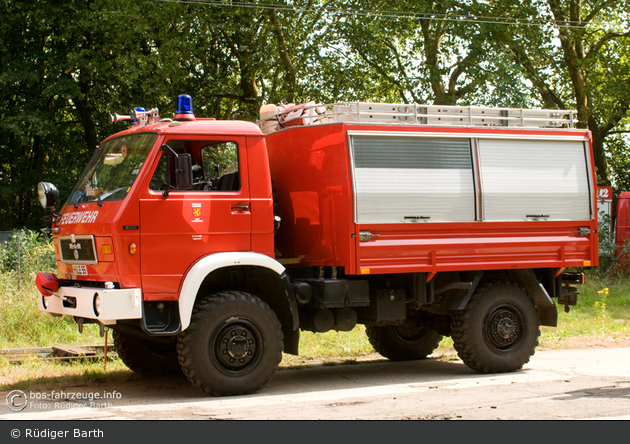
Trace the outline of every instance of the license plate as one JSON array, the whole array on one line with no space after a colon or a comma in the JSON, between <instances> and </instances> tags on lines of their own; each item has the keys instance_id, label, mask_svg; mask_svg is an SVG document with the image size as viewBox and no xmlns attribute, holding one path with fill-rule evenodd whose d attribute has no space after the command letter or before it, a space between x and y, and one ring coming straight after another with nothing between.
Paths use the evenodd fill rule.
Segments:
<instances>
[{"instance_id":1,"label":"license plate","mask_svg":"<svg viewBox=\"0 0 630 444\"><path fill-rule=\"evenodd\" d=\"M75 275L82 276L86 276L88 275L87 266L85 265L73 265L73 271Z\"/></svg>"}]
</instances>

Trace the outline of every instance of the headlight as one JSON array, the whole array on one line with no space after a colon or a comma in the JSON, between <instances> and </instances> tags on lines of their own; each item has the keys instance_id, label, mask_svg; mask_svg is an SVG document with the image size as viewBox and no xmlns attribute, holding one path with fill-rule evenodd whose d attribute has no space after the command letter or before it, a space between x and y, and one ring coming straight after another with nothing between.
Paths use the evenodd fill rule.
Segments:
<instances>
[{"instance_id":1,"label":"headlight","mask_svg":"<svg viewBox=\"0 0 630 444\"><path fill-rule=\"evenodd\" d=\"M94 312L97 317L101 314L100 313L102 305L101 298L99 294L100 293L95 293L93 302L93 306Z\"/></svg>"},{"instance_id":2,"label":"headlight","mask_svg":"<svg viewBox=\"0 0 630 444\"><path fill-rule=\"evenodd\" d=\"M59 196L59 192L57 188L53 184L45 182L40 182L38 185L38 195L40 203L43 208L49 208L53 207L57 201Z\"/></svg>"}]
</instances>

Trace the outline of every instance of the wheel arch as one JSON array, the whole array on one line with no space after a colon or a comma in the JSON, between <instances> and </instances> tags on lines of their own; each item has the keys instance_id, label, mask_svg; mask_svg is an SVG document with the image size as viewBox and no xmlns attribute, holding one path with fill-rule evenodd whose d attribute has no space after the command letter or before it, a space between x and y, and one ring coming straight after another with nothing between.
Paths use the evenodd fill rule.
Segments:
<instances>
[{"instance_id":1,"label":"wheel arch","mask_svg":"<svg viewBox=\"0 0 630 444\"><path fill-rule=\"evenodd\" d=\"M218 291L231 290L239 290L253 293L257 295L272 308L285 331L297 330L299 321L296 301L288 278L284 272L285 268L277 261L267 256L258 253L246 252L230 252L213 254L202 258L192 266L186 274L181 288L178 302L182 332L189 326L194 306L199 298Z\"/></svg>"},{"instance_id":2,"label":"wheel arch","mask_svg":"<svg viewBox=\"0 0 630 444\"><path fill-rule=\"evenodd\" d=\"M450 310L464 310L467 306L472 296L480 284L496 280L505 280L516 283L525 289L527 293L533 300L537 308L540 320L542 325L556 327L558 315L556 305L549 295L544 285L540 283L533 269L515 269L513 270L498 270L493 273L480 271L475 273L474 277L470 282L470 288L466 291L458 293L452 293L443 301L442 308L447 311Z\"/></svg>"}]
</instances>

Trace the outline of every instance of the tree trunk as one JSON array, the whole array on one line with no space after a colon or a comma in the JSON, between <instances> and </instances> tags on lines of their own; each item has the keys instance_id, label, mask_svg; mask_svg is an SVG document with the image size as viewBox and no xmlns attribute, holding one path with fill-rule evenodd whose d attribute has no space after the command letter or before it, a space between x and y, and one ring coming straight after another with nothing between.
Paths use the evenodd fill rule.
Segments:
<instances>
[{"instance_id":1,"label":"tree trunk","mask_svg":"<svg viewBox=\"0 0 630 444\"><path fill-rule=\"evenodd\" d=\"M609 186L611 185L608 168L607 160L605 154L604 143L609 131L601 131L598 125L594 118L590 118L588 126L592 133L592 142L594 161L598 178L598 185Z\"/></svg>"},{"instance_id":2,"label":"tree trunk","mask_svg":"<svg viewBox=\"0 0 630 444\"><path fill-rule=\"evenodd\" d=\"M90 108L87 97L88 97L89 87L85 82L81 82L80 85L82 95L79 97L74 97L73 102L79 115L84 131L84 137L89 153L96 148L98 141L96 126Z\"/></svg>"},{"instance_id":3,"label":"tree trunk","mask_svg":"<svg viewBox=\"0 0 630 444\"><path fill-rule=\"evenodd\" d=\"M278 20L276 11L272 9L269 14L273 32L278 46L279 55L285 70L284 80L287 86L286 99L289 103L293 103L295 101L295 97L297 86L297 70L290 57L281 25Z\"/></svg>"}]
</instances>

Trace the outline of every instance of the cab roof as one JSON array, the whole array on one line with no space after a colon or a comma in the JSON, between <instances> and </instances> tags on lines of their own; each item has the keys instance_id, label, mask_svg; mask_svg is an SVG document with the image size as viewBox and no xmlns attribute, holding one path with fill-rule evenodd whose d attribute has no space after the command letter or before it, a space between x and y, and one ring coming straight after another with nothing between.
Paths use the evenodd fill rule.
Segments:
<instances>
[{"instance_id":1,"label":"cab roof","mask_svg":"<svg viewBox=\"0 0 630 444\"><path fill-rule=\"evenodd\" d=\"M231 135L254 136L263 136L262 132L256 124L246 121L231 121L199 118L193 121L162 121L158 123L141 126L132 126L125 130L112 135L108 139L112 137L139 132L155 132L161 135L179 134L184 135Z\"/></svg>"}]
</instances>

